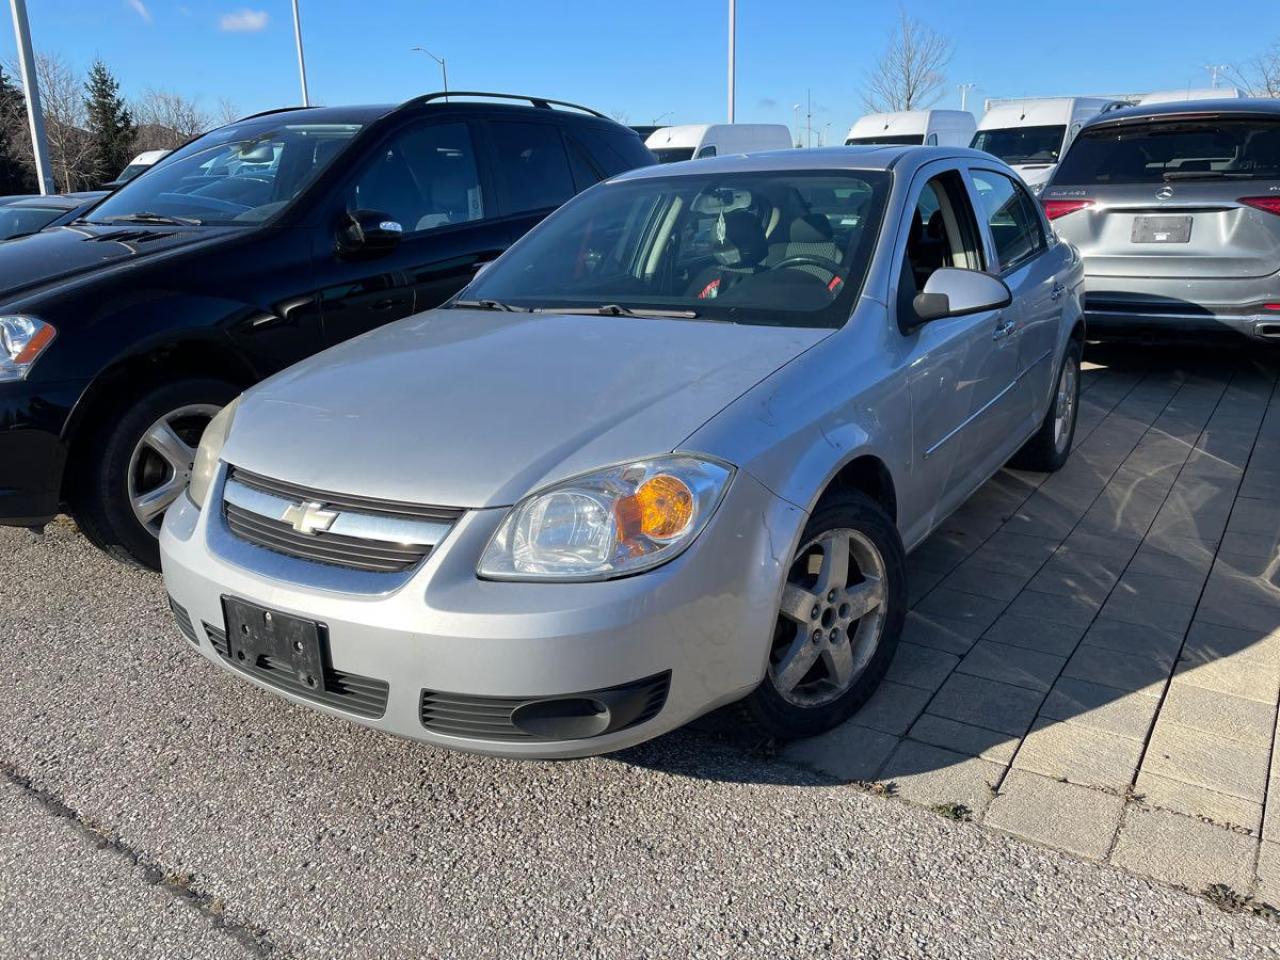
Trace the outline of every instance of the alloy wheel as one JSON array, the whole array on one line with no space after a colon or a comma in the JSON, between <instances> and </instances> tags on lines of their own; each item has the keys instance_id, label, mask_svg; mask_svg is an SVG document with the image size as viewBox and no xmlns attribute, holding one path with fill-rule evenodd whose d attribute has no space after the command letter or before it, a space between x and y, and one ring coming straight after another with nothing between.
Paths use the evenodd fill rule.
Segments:
<instances>
[{"instance_id":1,"label":"alloy wheel","mask_svg":"<svg viewBox=\"0 0 1280 960\"><path fill-rule=\"evenodd\" d=\"M842 528L824 532L801 547L790 570L784 591L768 669L774 688L784 700L801 707L817 707L832 702L844 694L863 673L879 645L885 621L886 602L885 563L871 540L857 530Z\"/></svg>"},{"instance_id":2,"label":"alloy wheel","mask_svg":"<svg viewBox=\"0 0 1280 960\"><path fill-rule=\"evenodd\" d=\"M1061 452L1071 436L1076 413L1078 365L1070 361L1070 354L1067 362L1063 364L1055 397L1054 416L1054 440L1055 450Z\"/></svg>"},{"instance_id":3,"label":"alloy wheel","mask_svg":"<svg viewBox=\"0 0 1280 960\"><path fill-rule=\"evenodd\" d=\"M140 524L154 536L158 536L164 513L189 482L198 444L204 429L221 408L215 404L190 404L178 408L157 419L143 434L135 446L128 465L127 494L134 514Z\"/></svg>"}]
</instances>

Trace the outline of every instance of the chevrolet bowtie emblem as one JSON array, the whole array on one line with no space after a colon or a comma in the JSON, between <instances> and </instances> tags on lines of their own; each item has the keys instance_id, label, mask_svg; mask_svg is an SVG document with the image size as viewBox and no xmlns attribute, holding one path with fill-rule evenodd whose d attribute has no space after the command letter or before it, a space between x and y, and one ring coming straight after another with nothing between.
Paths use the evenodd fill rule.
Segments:
<instances>
[{"instance_id":1,"label":"chevrolet bowtie emblem","mask_svg":"<svg viewBox=\"0 0 1280 960\"><path fill-rule=\"evenodd\" d=\"M319 532L327 531L338 516L337 512L324 509L321 503L314 501L304 501L298 504L290 505L285 511L282 518L284 522L289 523L296 532L306 535L313 535Z\"/></svg>"}]
</instances>

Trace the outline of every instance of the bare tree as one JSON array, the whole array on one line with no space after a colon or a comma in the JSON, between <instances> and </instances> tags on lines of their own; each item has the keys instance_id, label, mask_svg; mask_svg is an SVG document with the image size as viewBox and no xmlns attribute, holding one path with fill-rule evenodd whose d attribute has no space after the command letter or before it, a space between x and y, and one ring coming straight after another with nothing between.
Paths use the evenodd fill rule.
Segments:
<instances>
[{"instance_id":1,"label":"bare tree","mask_svg":"<svg viewBox=\"0 0 1280 960\"><path fill-rule=\"evenodd\" d=\"M228 98L220 97L218 103L216 114L216 121L217 125L222 126L232 123L241 118L243 115L235 103Z\"/></svg>"},{"instance_id":2,"label":"bare tree","mask_svg":"<svg viewBox=\"0 0 1280 960\"><path fill-rule=\"evenodd\" d=\"M194 100L172 91L148 88L144 95L131 105L139 133L135 145L136 150L173 149L213 127L216 121Z\"/></svg>"},{"instance_id":3,"label":"bare tree","mask_svg":"<svg viewBox=\"0 0 1280 960\"><path fill-rule=\"evenodd\" d=\"M1280 98L1280 43L1274 43L1266 51L1241 66L1233 67L1228 74L1229 79L1242 89L1245 94L1255 97L1272 98Z\"/></svg>"},{"instance_id":4,"label":"bare tree","mask_svg":"<svg viewBox=\"0 0 1280 960\"><path fill-rule=\"evenodd\" d=\"M93 140L86 128L87 114L82 80L61 56L39 52L36 57L36 68L45 123L48 152L56 187L63 192L89 188L96 177L96 160ZM24 110L15 107L0 118L13 145L14 155L34 171L34 160L29 128ZM19 73L13 64L8 68L15 76Z\"/></svg>"},{"instance_id":5,"label":"bare tree","mask_svg":"<svg viewBox=\"0 0 1280 960\"><path fill-rule=\"evenodd\" d=\"M900 10L899 22L891 34L888 46L872 72L868 75L862 97L865 107L872 112L902 111L927 108L940 98L945 82L944 70L950 61L953 51L951 41L928 26L911 18L904 10Z\"/></svg>"}]
</instances>

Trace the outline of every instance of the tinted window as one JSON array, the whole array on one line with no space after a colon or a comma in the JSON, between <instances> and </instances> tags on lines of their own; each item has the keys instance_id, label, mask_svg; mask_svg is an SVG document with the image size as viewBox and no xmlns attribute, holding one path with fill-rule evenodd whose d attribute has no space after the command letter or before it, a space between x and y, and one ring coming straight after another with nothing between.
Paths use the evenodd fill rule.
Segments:
<instances>
[{"instance_id":1,"label":"tinted window","mask_svg":"<svg viewBox=\"0 0 1280 960\"><path fill-rule=\"evenodd\" d=\"M57 218L68 212L65 208L26 207L0 207L0 240L37 232Z\"/></svg>"},{"instance_id":2,"label":"tinted window","mask_svg":"<svg viewBox=\"0 0 1280 960\"><path fill-rule=\"evenodd\" d=\"M922 145L922 135L879 135L873 136L846 139L846 145Z\"/></svg>"},{"instance_id":3,"label":"tinted window","mask_svg":"<svg viewBox=\"0 0 1280 960\"><path fill-rule=\"evenodd\" d=\"M653 149L653 152L660 163L668 163L689 160L693 158L693 148L667 148Z\"/></svg>"},{"instance_id":4,"label":"tinted window","mask_svg":"<svg viewBox=\"0 0 1280 960\"><path fill-rule=\"evenodd\" d=\"M92 212L93 223L154 215L220 224L263 221L281 209L334 160L361 128L360 124L282 124L278 118L229 125L198 139L165 158L164 162L121 187Z\"/></svg>"},{"instance_id":5,"label":"tinted window","mask_svg":"<svg viewBox=\"0 0 1280 960\"><path fill-rule=\"evenodd\" d=\"M1280 123L1255 119L1218 119L1189 122L1165 122L1123 127L1105 126L1085 130L1072 145L1055 177L1054 184L1158 183L1164 181L1208 179L1280 179Z\"/></svg>"},{"instance_id":6,"label":"tinted window","mask_svg":"<svg viewBox=\"0 0 1280 960\"><path fill-rule=\"evenodd\" d=\"M539 210L558 206L574 194L575 189L565 148L558 128L549 124L499 121L491 124L500 169L505 178L511 213Z\"/></svg>"},{"instance_id":7,"label":"tinted window","mask_svg":"<svg viewBox=\"0 0 1280 960\"><path fill-rule=\"evenodd\" d=\"M471 138L466 123L448 123L412 126L397 134L382 148L359 176L348 197L347 208L373 210L388 214L410 233L483 218L484 207Z\"/></svg>"},{"instance_id":8,"label":"tinted window","mask_svg":"<svg viewBox=\"0 0 1280 960\"><path fill-rule=\"evenodd\" d=\"M981 130L976 133L971 144L973 148L987 152L1010 164L1044 163L1051 164L1058 161L1063 139L1066 131L1065 125L1048 125Z\"/></svg>"},{"instance_id":9,"label":"tinted window","mask_svg":"<svg viewBox=\"0 0 1280 960\"><path fill-rule=\"evenodd\" d=\"M490 299L525 308L587 308L616 305L643 313L645 309L687 310L704 319L788 326L840 327L847 319L873 253L889 183L888 173L852 173L725 173L645 178L608 184L584 194L543 223L481 275L463 294L463 299ZM784 226L793 243L777 243L768 236L772 226L776 237Z\"/></svg>"},{"instance_id":10,"label":"tinted window","mask_svg":"<svg viewBox=\"0 0 1280 960\"><path fill-rule=\"evenodd\" d=\"M981 209L990 228L1002 270L1008 270L1036 255L1045 246L1040 220L1034 204L1024 188L1004 175L988 171L974 171L972 178L979 197Z\"/></svg>"},{"instance_id":11,"label":"tinted window","mask_svg":"<svg viewBox=\"0 0 1280 960\"><path fill-rule=\"evenodd\" d=\"M640 137L623 130L602 129L592 126L585 126L572 132L569 136L583 148L595 166L607 177L638 167L651 165L655 159L644 146Z\"/></svg>"}]
</instances>

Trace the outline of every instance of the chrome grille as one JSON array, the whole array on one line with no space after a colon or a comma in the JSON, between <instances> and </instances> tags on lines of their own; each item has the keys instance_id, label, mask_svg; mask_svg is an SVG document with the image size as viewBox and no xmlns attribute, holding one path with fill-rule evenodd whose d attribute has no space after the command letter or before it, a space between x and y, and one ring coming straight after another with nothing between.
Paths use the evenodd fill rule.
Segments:
<instances>
[{"instance_id":1,"label":"chrome grille","mask_svg":"<svg viewBox=\"0 0 1280 960\"><path fill-rule=\"evenodd\" d=\"M327 668L324 677L325 690L318 691L304 685L287 665L278 663L274 657L260 655L254 663L238 663L231 658L225 630L203 621L203 626L215 651L231 666L276 688L302 698L369 718L380 718L385 712L389 687L386 681Z\"/></svg>"},{"instance_id":2,"label":"chrome grille","mask_svg":"<svg viewBox=\"0 0 1280 960\"><path fill-rule=\"evenodd\" d=\"M455 509L403 503L316 490L267 478L233 467L224 486L223 515L230 533L242 540L275 552L305 560L376 573L393 573L408 570L426 558L464 511ZM324 526L311 530L301 529L291 518L309 507L324 518Z\"/></svg>"}]
</instances>

